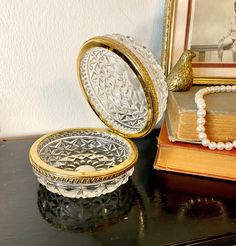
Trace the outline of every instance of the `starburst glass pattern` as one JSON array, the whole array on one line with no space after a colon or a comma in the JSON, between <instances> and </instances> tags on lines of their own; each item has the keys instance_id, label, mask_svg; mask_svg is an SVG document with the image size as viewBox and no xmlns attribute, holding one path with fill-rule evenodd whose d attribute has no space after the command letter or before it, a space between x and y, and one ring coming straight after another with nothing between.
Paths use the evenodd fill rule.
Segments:
<instances>
[{"instance_id":1,"label":"starburst glass pattern","mask_svg":"<svg viewBox=\"0 0 236 246\"><path fill-rule=\"evenodd\" d=\"M99 197L100 195L109 193L115 190L120 186L128 181L129 178L132 174L134 170L134 166L132 168L123 174L117 177L101 182L94 183L88 184L78 183L80 184L74 184L70 182L65 182L57 180L53 178L49 177L43 175L35 169L33 169L34 172L40 184L44 185L47 189L48 190L54 193L56 193L65 197L74 198L86 198Z\"/></svg>"},{"instance_id":2,"label":"starburst glass pattern","mask_svg":"<svg viewBox=\"0 0 236 246\"><path fill-rule=\"evenodd\" d=\"M78 198L96 197L113 191L121 185L127 182L129 177L133 173L135 161L134 147L131 142L119 136L108 131L91 129L76 129L72 130L66 130L52 134L44 138L37 146L37 155L46 165L58 169L53 171L57 173L46 172L35 163L32 157L31 160L34 172L39 182L45 186L50 191L67 197ZM73 177L61 175L59 170L70 171ZM119 165L125 163L125 160L127 164L120 169L119 170ZM99 176L99 172L103 172L101 177ZM113 173L110 173L110 169L112 169ZM83 176L86 172L87 176Z\"/></svg>"},{"instance_id":3,"label":"starburst glass pattern","mask_svg":"<svg viewBox=\"0 0 236 246\"><path fill-rule=\"evenodd\" d=\"M141 134L147 130L151 120L153 125L159 122L166 108L168 92L167 86L164 75L160 66L157 62L152 53L145 47L130 37L117 34L107 35L103 37L115 41L116 45L125 48L122 52L107 48L94 46L87 49L81 58L79 68L80 80L83 86L85 93L93 108L99 116L108 126L125 135L128 134L130 135ZM129 58L127 58L125 52L141 63L144 67L140 74L148 75L143 81L140 75L136 75L133 69ZM152 120L149 113L155 110L155 116ZM150 94L152 95L152 102L148 101Z\"/></svg>"},{"instance_id":4,"label":"starburst glass pattern","mask_svg":"<svg viewBox=\"0 0 236 246\"><path fill-rule=\"evenodd\" d=\"M113 52L107 49L100 47L96 47L88 50L82 59L81 70L81 75L84 87L92 103L96 109L114 128L126 133L135 133L141 131L145 126L147 121L148 107L144 91L138 78L129 66L123 59Z\"/></svg>"},{"instance_id":5,"label":"starburst glass pattern","mask_svg":"<svg viewBox=\"0 0 236 246\"><path fill-rule=\"evenodd\" d=\"M137 57L141 60L148 72L151 77L156 91L158 96L158 111L159 115L158 116L157 123L162 118L163 114L166 109L168 93L168 90L164 74L161 67L160 66L157 62L151 51L131 37L118 34L115 34L111 35L106 35L109 37L115 39L120 42L124 44L131 50L135 53Z\"/></svg>"},{"instance_id":6,"label":"starburst glass pattern","mask_svg":"<svg viewBox=\"0 0 236 246\"><path fill-rule=\"evenodd\" d=\"M52 166L62 169L72 171L98 171L116 166L126 160L130 150L128 146L124 145L124 141L120 138L113 138L109 135L104 133L90 131L81 131L65 132L58 138L54 136L48 139L40 145L42 146L39 151L39 155L42 160Z\"/></svg>"}]
</instances>

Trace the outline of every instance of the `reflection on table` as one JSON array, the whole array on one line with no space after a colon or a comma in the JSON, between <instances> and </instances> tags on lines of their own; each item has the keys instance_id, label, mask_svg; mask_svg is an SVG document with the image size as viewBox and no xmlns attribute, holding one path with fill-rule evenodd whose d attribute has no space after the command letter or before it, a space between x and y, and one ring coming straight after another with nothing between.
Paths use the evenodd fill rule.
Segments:
<instances>
[{"instance_id":1,"label":"reflection on table","mask_svg":"<svg viewBox=\"0 0 236 246\"><path fill-rule=\"evenodd\" d=\"M89 198L83 199L67 198L49 191L45 187L40 184L38 191L38 208L43 218L53 226L64 230L83 231L96 231L102 228L107 227L123 219L129 212L137 196L137 194L131 180L130 179L127 183L121 186L113 192L93 198Z\"/></svg>"},{"instance_id":2,"label":"reflection on table","mask_svg":"<svg viewBox=\"0 0 236 246\"><path fill-rule=\"evenodd\" d=\"M156 189L153 194L153 200L160 196L164 210L175 215L180 220L186 220L193 221L208 220L211 218L218 218L218 221L225 220L226 224L228 219L236 217L235 211L236 203L236 182L226 182L221 180L204 178L181 174L177 174L160 171L157 174L157 178Z\"/></svg>"}]
</instances>

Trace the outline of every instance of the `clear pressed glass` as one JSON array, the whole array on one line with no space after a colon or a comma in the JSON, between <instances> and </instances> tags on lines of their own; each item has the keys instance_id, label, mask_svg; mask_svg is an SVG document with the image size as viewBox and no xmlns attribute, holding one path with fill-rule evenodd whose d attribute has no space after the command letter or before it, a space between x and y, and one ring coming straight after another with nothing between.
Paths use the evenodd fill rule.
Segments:
<instances>
[{"instance_id":1,"label":"clear pressed glass","mask_svg":"<svg viewBox=\"0 0 236 246\"><path fill-rule=\"evenodd\" d=\"M118 34L96 37L88 41L82 48L78 58L78 73L81 84L87 98L90 104L102 121L112 129L126 137L142 137L152 130L162 117L166 108L168 92L164 75L161 68L150 51L145 47L134 40L135 39Z\"/></svg>"},{"instance_id":2,"label":"clear pressed glass","mask_svg":"<svg viewBox=\"0 0 236 246\"><path fill-rule=\"evenodd\" d=\"M143 137L151 131L162 117L166 108L168 92L164 75L161 68L150 51L130 37L116 34L95 37L85 42L80 51L77 62L77 70L82 89L90 105L100 118L112 131L93 129L78 129L64 130L44 136L35 142L30 151L30 160L38 180L42 184L50 191L70 198L86 198L99 196L113 191L121 185L125 183L132 174L137 160L138 153L134 144L126 138L136 138Z\"/></svg>"},{"instance_id":3,"label":"clear pressed glass","mask_svg":"<svg viewBox=\"0 0 236 246\"><path fill-rule=\"evenodd\" d=\"M66 130L43 137L34 143L30 152L30 157L34 172L37 177L39 182L45 186L49 190L67 197L85 198L99 196L113 191L122 184L126 183L130 175L132 175L137 158L137 151L135 145L130 141L108 131L91 129L75 129L73 130Z\"/></svg>"}]
</instances>

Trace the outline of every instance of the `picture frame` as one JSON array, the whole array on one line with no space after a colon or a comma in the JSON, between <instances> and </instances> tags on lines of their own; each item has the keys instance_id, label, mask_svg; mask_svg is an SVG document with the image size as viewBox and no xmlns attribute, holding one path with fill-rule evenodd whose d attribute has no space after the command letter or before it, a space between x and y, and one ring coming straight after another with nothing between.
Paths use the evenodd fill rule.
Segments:
<instances>
[{"instance_id":1,"label":"picture frame","mask_svg":"<svg viewBox=\"0 0 236 246\"><path fill-rule=\"evenodd\" d=\"M165 0L165 9L163 35L162 54L161 62L164 73L167 76L180 57L183 51L187 49L191 49L197 54L192 63L194 79L192 84L207 84L211 85L218 84L236 84L236 60L232 60L236 58L236 40L232 40L235 47L235 53L233 53L233 48L229 49L222 48L220 41L221 37L224 37L225 29L226 24L229 20L230 15L235 12L236 15L236 5L234 0L227 0L223 1L219 0ZM219 54L223 49L223 60L219 60ZM229 11L222 11L222 7L231 10ZM210 28L206 29L208 25Z\"/></svg>"}]
</instances>

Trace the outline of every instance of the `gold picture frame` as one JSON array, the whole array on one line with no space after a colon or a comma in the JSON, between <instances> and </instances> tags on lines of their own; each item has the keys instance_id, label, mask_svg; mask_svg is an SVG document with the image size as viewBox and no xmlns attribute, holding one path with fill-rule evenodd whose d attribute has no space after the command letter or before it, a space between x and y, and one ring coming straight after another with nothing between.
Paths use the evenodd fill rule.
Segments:
<instances>
[{"instance_id":1,"label":"gold picture frame","mask_svg":"<svg viewBox=\"0 0 236 246\"><path fill-rule=\"evenodd\" d=\"M216 1L219 2L218 8L226 7L228 8L230 3L235 3L231 0L222 1L220 0L210 0L206 1L200 0L165 0L165 10L163 34L162 55L161 61L162 63L162 67L166 76L168 75L184 50L189 49L197 52L197 61L193 61L193 66L194 84L236 84L236 61L216 61L219 53L218 41L224 30L223 29L219 30L218 20L216 23L217 27L217 31L214 34L211 27L204 37L205 26L202 29L202 35L197 33L201 32L201 22L207 23L207 18L214 18L214 11L217 5ZM211 12L209 12L205 15L201 14L205 11L207 11L207 7L212 7L214 1L214 7ZM225 50L223 51L229 59L230 55L230 50ZM207 59L216 59L212 61L205 61L206 57L211 57ZM213 44L209 44L210 40L214 38ZM196 45L196 40L203 43ZM201 11L201 7L204 3L204 10ZM234 40L235 50L236 53L236 40ZM220 21L223 22L224 15ZM232 59L235 58L233 52ZM210 24L214 26L214 22ZM205 36L205 41L202 40ZM227 11L220 11L224 13ZM219 15L217 11L217 18ZM195 38L199 36L198 40Z\"/></svg>"}]
</instances>

